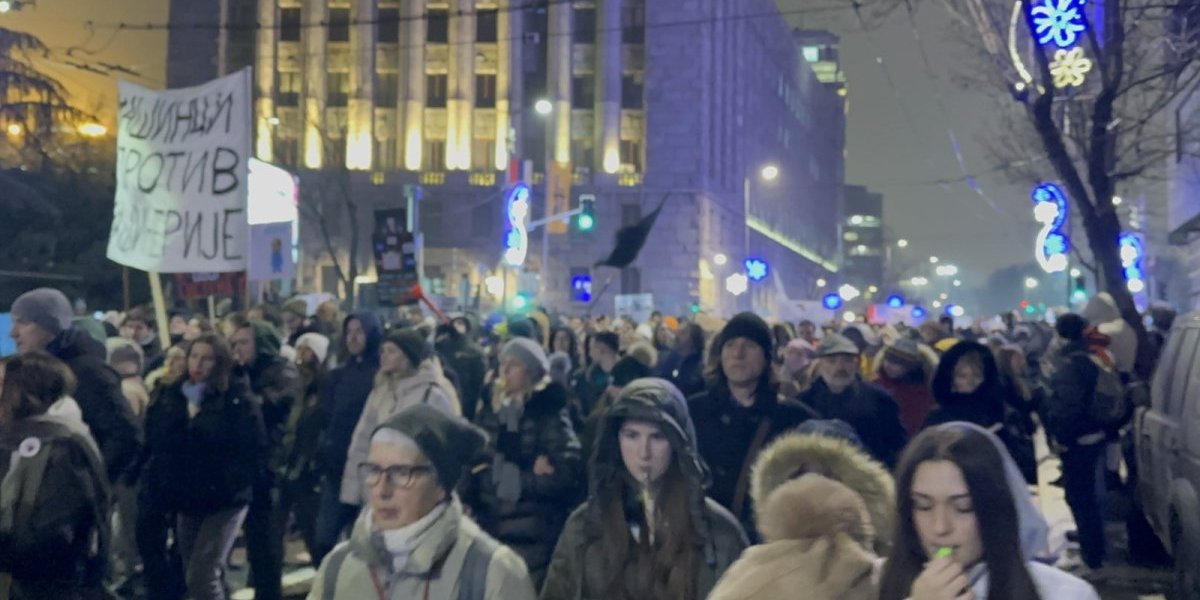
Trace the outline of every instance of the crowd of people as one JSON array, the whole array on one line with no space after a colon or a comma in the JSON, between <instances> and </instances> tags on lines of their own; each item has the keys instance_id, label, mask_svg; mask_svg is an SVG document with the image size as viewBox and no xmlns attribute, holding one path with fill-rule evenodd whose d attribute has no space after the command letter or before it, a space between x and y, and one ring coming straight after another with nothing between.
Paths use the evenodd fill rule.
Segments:
<instances>
[{"instance_id":1,"label":"crowd of people","mask_svg":"<svg viewBox=\"0 0 1200 600\"><path fill-rule=\"evenodd\" d=\"M0 446L12 454L0 488L0 592L14 598L227 599L230 552L241 540L257 600L281 599L285 538L301 539L316 573L309 599L760 599L793 597L933 600L966 598L1093 599L1097 594L1084 580L1054 567L1044 521L1028 491L1039 475L1032 436L1040 424L1062 458L1062 483L1077 524L1084 572L1104 565L1103 476L1122 456L1111 451L1128 419L1113 391L1132 382L1137 339L1105 293L1051 325L1005 320L991 329L956 330L947 319L918 327L773 323L747 311L721 323L652 314L651 319L558 317L543 310L481 322L470 314L439 323L414 310L387 325L370 310L342 316L332 301L311 310L303 299L221 316L217 321L183 311L172 313L164 337L151 310L139 308L101 320L76 316L65 294L45 287L22 294L11 307L17 352L0 367ZM1171 323L1155 320L1162 336Z\"/></svg>"}]
</instances>

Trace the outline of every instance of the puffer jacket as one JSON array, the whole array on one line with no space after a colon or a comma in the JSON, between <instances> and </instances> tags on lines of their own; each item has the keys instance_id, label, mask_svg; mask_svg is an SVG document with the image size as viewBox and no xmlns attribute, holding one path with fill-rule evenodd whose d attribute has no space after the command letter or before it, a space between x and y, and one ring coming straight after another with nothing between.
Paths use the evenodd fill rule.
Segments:
<instances>
[{"instance_id":1,"label":"puffer jacket","mask_svg":"<svg viewBox=\"0 0 1200 600\"><path fill-rule=\"evenodd\" d=\"M349 446L361 414L374 385L374 380L379 367L379 348L383 335L383 328L378 318L372 313L363 311L347 317L343 323L343 340L346 325L352 320L360 321L366 334L365 352L357 356L348 357L344 363L329 374L321 394L321 403L328 419L322 440L323 466L326 470L325 476L329 482L339 482L343 475Z\"/></svg>"},{"instance_id":2,"label":"puffer jacket","mask_svg":"<svg viewBox=\"0 0 1200 600\"><path fill-rule=\"evenodd\" d=\"M577 503L584 474L579 442L568 413L568 392L564 387L547 379L527 399L515 431L502 424L498 415L499 403L489 400L481 404L475 423L489 435L489 456L483 459L493 467L480 470L469 480L466 494L481 527L520 555L525 561L536 585L542 580L555 543L568 513ZM510 468L507 464L515 465L519 472L519 498L515 501L501 499L498 488L501 478L496 472L499 467ZM538 475L533 472L538 457L547 457L554 473Z\"/></svg>"},{"instance_id":3,"label":"puffer jacket","mask_svg":"<svg viewBox=\"0 0 1200 600\"><path fill-rule=\"evenodd\" d=\"M344 504L361 505L364 500L364 491L358 473L358 465L366 461L369 453L371 437L377 427L393 415L410 406L423 403L429 404L453 415L462 416L454 386L444 376L438 359L430 358L423 361L412 375L401 378L391 374L380 373L377 377L377 383L370 395L352 435L341 480L340 499Z\"/></svg>"},{"instance_id":4,"label":"puffer jacket","mask_svg":"<svg viewBox=\"0 0 1200 600\"><path fill-rule=\"evenodd\" d=\"M673 384L663 379L647 378L637 380L627 386L604 414L596 449L590 463L589 499L571 515L557 544L541 595L541 600L600 600L605 598L608 575L602 570L601 532L606 528L603 501L617 485L624 491L621 499L629 526L646 527L644 508L622 459L618 436L620 426L627 418L657 424L669 441L680 470L688 485L687 499L694 539L694 591L697 599L706 597L723 573L749 544L735 516L703 494L710 474L697 449L697 436L690 417L687 401ZM633 568L625 568L626 588L632 586Z\"/></svg>"},{"instance_id":5,"label":"puffer jacket","mask_svg":"<svg viewBox=\"0 0 1200 600\"><path fill-rule=\"evenodd\" d=\"M888 471L864 450L845 440L821 435L790 433L780 437L763 451L753 467L751 493L757 511L756 520L760 522L764 519L762 508L772 492L794 478L800 473L815 473L846 486L863 500L875 533L873 551L884 556L891 548L894 525L895 495L893 479Z\"/></svg>"},{"instance_id":6,"label":"puffer jacket","mask_svg":"<svg viewBox=\"0 0 1200 600\"><path fill-rule=\"evenodd\" d=\"M729 568L707 600L775 600L783 598L801 597L817 600L874 600L878 593L873 579L875 555L870 552L872 530L867 510L861 498L846 486L816 474L809 474L787 482L771 492L759 514L759 527L768 542L749 549Z\"/></svg>"},{"instance_id":7,"label":"puffer jacket","mask_svg":"<svg viewBox=\"0 0 1200 600\"><path fill-rule=\"evenodd\" d=\"M409 556L403 569L397 571L377 532L371 529L370 510L365 510L356 522L350 539L337 547L324 559L308 595L308 600L359 600L369 598L383 598L389 600L410 600L424 598L443 600L533 600L535 593L526 568L519 556L487 535L468 517L464 515L459 500L453 496L441 516L437 518ZM386 592L380 593L372 578L378 578Z\"/></svg>"}]
</instances>

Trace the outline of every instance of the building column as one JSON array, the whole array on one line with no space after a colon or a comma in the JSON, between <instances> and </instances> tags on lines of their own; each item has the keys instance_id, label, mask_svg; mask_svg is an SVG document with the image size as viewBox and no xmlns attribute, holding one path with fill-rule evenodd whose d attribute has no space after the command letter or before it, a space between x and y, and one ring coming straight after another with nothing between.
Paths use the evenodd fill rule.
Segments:
<instances>
[{"instance_id":1,"label":"building column","mask_svg":"<svg viewBox=\"0 0 1200 600\"><path fill-rule=\"evenodd\" d=\"M347 145L345 159L345 168L353 170L369 170L372 166L372 159L374 136L374 96L376 17L377 19L376 0L356 0L352 12L353 25L351 31L351 48L357 58L351 72L350 81L352 94L348 101Z\"/></svg>"},{"instance_id":2,"label":"building column","mask_svg":"<svg viewBox=\"0 0 1200 600\"><path fill-rule=\"evenodd\" d=\"M621 0L600 0L598 6L596 44L597 63L595 76L596 102L595 112L596 134L598 167L603 173L614 174L618 172L620 165L620 138L622 63Z\"/></svg>"},{"instance_id":3,"label":"building column","mask_svg":"<svg viewBox=\"0 0 1200 600\"><path fill-rule=\"evenodd\" d=\"M510 80L519 79L520 72L513 73L515 63L512 59L512 49L521 43L521 39L510 39L512 35L509 30L512 22L520 20L509 16L509 0L500 0L497 4L497 30L495 131L494 169L498 171L506 171L509 165L509 153L515 149L509 148L509 131L513 127L509 112L513 105L510 100Z\"/></svg>"},{"instance_id":4,"label":"building column","mask_svg":"<svg viewBox=\"0 0 1200 600\"><path fill-rule=\"evenodd\" d=\"M560 163L571 163L571 132L572 40L571 34L573 11L572 3L557 2L550 5L547 49L549 53L548 62L548 92L553 106L551 144L551 154L553 161ZM550 165L546 166L548 173Z\"/></svg>"},{"instance_id":5,"label":"building column","mask_svg":"<svg viewBox=\"0 0 1200 600\"><path fill-rule=\"evenodd\" d=\"M451 6L456 6L458 10L451 13L449 37L450 56L449 73L447 79L447 135L446 170L467 170L471 169L472 123L472 113L474 105L475 21L473 0L458 0Z\"/></svg>"},{"instance_id":6,"label":"building column","mask_svg":"<svg viewBox=\"0 0 1200 600\"><path fill-rule=\"evenodd\" d=\"M304 125L304 166L311 169L318 169L322 167L326 141L328 137L324 129L327 88L326 66L327 62L327 35L325 27L310 27L303 30L302 35L305 54L304 101L303 115ZM326 0L306 0L303 22L308 23L328 22L328 4Z\"/></svg>"},{"instance_id":7,"label":"building column","mask_svg":"<svg viewBox=\"0 0 1200 600\"><path fill-rule=\"evenodd\" d=\"M401 12L404 28L401 45L402 49L402 58L401 65L406 81L402 84L403 96L403 135L400 140L403 145L404 169L410 171L420 171L422 167L423 144L424 140L423 125L426 100L425 49L426 42L425 0L401 0Z\"/></svg>"},{"instance_id":8,"label":"building column","mask_svg":"<svg viewBox=\"0 0 1200 600\"><path fill-rule=\"evenodd\" d=\"M257 21L260 26L256 34L256 55L254 71L256 89L255 110L255 154L257 158L266 162L273 162L273 127L271 119L275 117L275 87L277 71L277 53L278 29L276 28L278 11L277 0L259 0Z\"/></svg>"}]
</instances>

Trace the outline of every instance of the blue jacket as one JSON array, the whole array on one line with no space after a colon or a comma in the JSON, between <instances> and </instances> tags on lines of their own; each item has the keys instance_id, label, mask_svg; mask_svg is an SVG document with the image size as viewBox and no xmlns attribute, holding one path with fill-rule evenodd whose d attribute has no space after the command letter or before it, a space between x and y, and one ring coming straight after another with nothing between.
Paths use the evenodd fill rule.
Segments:
<instances>
[{"instance_id":1,"label":"blue jacket","mask_svg":"<svg viewBox=\"0 0 1200 600\"><path fill-rule=\"evenodd\" d=\"M345 338L346 325L353 319L361 323L367 335L366 348L361 355L349 358L339 367L330 373L321 392L321 404L327 417L322 450L324 471L334 483L341 480L351 439L369 395L374 385L374 379L379 367L378 351L383 337L383 327L378 317L369 312L358 312L347 317L343 323L342 338Z\"/></svg>"}]
</instances>

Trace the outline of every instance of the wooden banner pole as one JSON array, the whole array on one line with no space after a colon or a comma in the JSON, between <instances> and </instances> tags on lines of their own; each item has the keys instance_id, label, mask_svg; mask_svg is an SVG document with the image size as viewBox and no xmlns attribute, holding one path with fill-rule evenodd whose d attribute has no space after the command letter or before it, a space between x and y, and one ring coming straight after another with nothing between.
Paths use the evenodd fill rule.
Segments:
<instances>
[{"instance_id":1,"label":"wooden banner pole","mask_svg":"<svg viewBox=\"0 0 1200 600\"><path fill-rule=\"evenodd\" d=\"M169 324L162 285L158 272L147 272L151 289L158 331L161 343L164 350L170 347L170 337Z\"/></svg>"}]
</instances>

